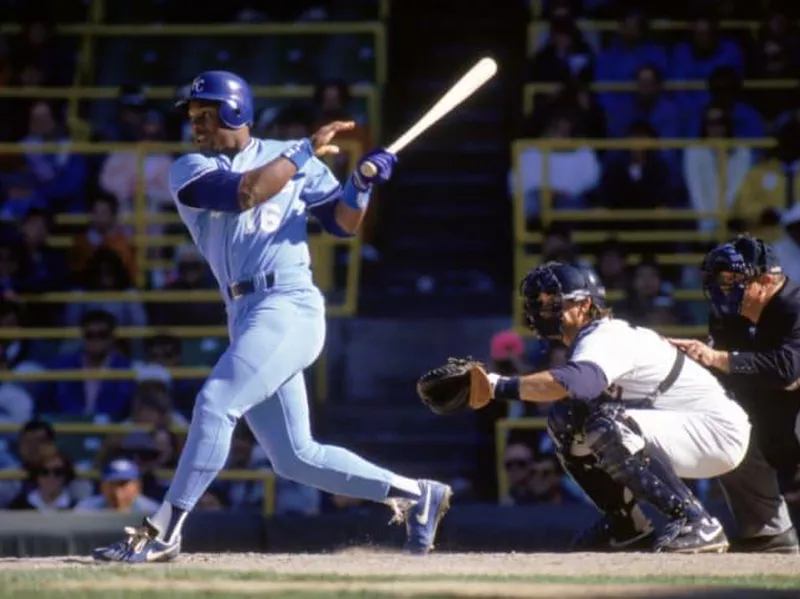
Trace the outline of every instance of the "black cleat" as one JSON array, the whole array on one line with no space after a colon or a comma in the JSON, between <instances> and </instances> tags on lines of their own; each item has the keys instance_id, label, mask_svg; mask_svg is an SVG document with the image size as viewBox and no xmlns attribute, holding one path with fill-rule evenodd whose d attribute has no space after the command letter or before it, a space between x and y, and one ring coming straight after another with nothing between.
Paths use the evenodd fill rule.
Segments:
<instances>
[{"instance_id":1,"label":"black cleat","mask_svg":"<svg viewBox=\"0 0 800 599\"><path fill-rule=\"evenodd\" d=\"M638 530L629 518L615 518L606 515L585 531L579 534L572 542L571 550L589 552L615 552L644 550L648 551L652 548L654 533L652 525L648 522L648 527L644 530Z\"/></svg>"},{"instance_id":2,"label":"black cleat","mask_svg":"<svg viewBox=\"0 0 800 599\"><path fill-rule=\"evenodd\" d=\"M722 526L716 518L707 517L702 519L690 522L685 517L668 523L654 545L654 552L673 553L685 553L689 554L702 553L725 553L729 547L729 543Z\"/></svg>"},{"instance_id":3,"label":"black cleat","mask_svg":"<svg viewBox=\"0 0 800 599\"><path fill-rule=\"evenodd\" d=\"M731 544L730 552L741 553L765 553L788 554L795 554L800 553L800 546L796 530L792 527L786 531L775 535L767 535L745 538L734 539Z\"/></svg>"}]
</instances>

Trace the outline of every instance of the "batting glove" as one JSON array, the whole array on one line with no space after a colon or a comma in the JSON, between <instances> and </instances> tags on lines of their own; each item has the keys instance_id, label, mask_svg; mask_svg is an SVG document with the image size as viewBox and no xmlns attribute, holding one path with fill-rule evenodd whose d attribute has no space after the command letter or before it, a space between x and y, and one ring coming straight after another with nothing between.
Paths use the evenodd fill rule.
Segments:
<instances>
[{"instance_id":1,"label":"batting glove","mask_svg":"<svg viewBox=\"0 0 800 599\"><path fill-rule=\"evenodd\" d=\"M369 152L360 158L357 164L353 177L353 182L355 186L359 191L364 192L369 191L373 184L387 182L391 177L393 169L397 161L397 157L391 153L382 148L378 148ZM376 174L371 176L365 176L361 171L362 165L368 162L375 166L377 170Z\"/></svg>"}]
</instances>

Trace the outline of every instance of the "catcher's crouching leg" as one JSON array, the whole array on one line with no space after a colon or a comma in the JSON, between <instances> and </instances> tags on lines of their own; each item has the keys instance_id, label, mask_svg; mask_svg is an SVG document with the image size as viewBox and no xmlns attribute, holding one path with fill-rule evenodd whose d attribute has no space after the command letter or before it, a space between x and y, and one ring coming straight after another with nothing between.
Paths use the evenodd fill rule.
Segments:
<instances>
[{"instance_id":1,"label":"catcher's crouching leg","mask_svg":"<svg viewBox=\"0 0 800 599\"><path fill-rule=\"evenodd\" d=\"M620 404L599 403L590 408L584 427L585 443L597 459L597 464L615 481L630 490L635 498L641 501L647 501L669 518L669 522L654 544L654 551L686 553L723 552L728 549L728 542L720 522L710 516L685 483L677 476L668 458L658 447L644 439L636 422L626 415Z\"/></svg>"},{"instance_id":2,"label":"catcher's crouching leg","mask_svg":"<svg viewBox=\"0 0 800 599\"><path fill-rule=\"evenodd\" d=\"M632 492L614 479L597 464L597 458L580 442L584 422L588 414L587 403L566 400L554 403L551 408L547 420L548 431L556 447L556 452L563 468L581 488L603 514L596 523L573 539L572 549L578 551L631 551L639 549L651 549L653 541L653 526L643 513Z\"/></svg>"}]
</instances>

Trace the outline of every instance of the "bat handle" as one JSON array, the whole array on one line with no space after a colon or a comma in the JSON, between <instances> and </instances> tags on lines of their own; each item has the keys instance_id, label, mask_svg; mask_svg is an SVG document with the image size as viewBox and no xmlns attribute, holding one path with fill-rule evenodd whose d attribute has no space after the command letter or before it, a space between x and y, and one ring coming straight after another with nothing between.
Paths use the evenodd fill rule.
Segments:
<instances>
[{"instance_id":1,"label":"bat handle","mask_svg":"<svg viewBox=\"0 0 800 599\"><path fill-rule=\"evenodd\" d=\"M378 170L376 166L372 163L367 161L362 164L359 169L360 174L365 177L373 177L378 174Z\"/></svg>"}]
</instances>

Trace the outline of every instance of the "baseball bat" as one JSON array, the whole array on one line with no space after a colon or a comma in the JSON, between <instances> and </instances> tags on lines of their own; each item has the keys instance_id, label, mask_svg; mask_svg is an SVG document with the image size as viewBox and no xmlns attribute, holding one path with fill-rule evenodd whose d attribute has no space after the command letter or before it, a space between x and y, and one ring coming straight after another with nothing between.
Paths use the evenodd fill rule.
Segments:
<instances>
[{"instance_id":1,"label":"baseball bat","mask_svg":"<svg viewBox=\"0 0 800 599\"><path fill-rule=\"evenodd\" d=\"M474 93L496 73L498 67L495 60L488 57L483 57L449 89L420 119L387 148L388 153L396 154L408 145L429 128L458 106ZM360 173L368 178L377 174L377 168L372 162L364 162L359 169Z\"/></svg>"}]
</instances>

